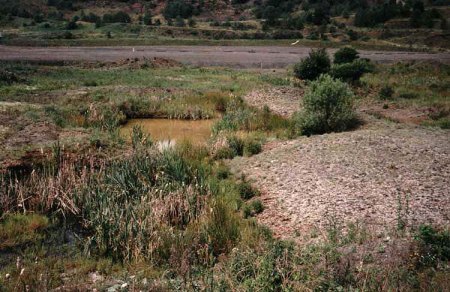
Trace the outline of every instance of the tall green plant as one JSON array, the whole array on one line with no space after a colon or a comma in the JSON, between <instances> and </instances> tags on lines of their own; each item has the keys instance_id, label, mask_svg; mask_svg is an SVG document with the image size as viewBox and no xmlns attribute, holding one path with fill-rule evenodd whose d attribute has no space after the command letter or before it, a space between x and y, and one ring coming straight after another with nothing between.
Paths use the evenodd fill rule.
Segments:
<instances>
[{"instance_id":1,"label":"tall green plant","mask_svg":"<svg viewBox=\"0 0 450 292\"><path fill-rule=\"evenodd\" d=\"M299 117L299 125L301 129L301 133L307 135L343 131L348 129L354 126L356 122L356 116L353 104L354 95L349 86L345 83L335 79L328 75L323 75L316 81L311 82L310 86L303 99L303 110Z\"/></svg>"},{"instance_id":2,"label":"tall green plant","mask_svg":"<svg viewBox=\"0 0 450 292\"><path fill-rule=\"evenodd\" d=\"M309 54L309 56L298 63L294 67L294 73L297 78L308 80L314 80L318 78L322 74L326 73L330 70L331 62L329 57L325 49L319 49L317 50L312 50Z\"/></svg>"}]
</instances>

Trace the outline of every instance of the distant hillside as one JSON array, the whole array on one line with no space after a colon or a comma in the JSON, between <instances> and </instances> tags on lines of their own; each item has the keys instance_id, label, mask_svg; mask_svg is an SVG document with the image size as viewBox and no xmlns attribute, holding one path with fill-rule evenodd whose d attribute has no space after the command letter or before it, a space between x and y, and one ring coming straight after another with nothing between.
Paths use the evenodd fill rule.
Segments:
<instances>
[{"instance_id":1,"label":"distant hillside","mask_svg":"<svg viewBox=\"0 0 450 292\"><path fill-rule=\"evenodd\" d=\"M148 1L124 0L100 1L80 0L76 1L64 0L0 0L0 28L5 29L4 34L13 37L34 35L36 39L55 39L59 38L72 39L94 39L100 36L115 37L119 35L124 38L151 37L191 38L228 39L299 39L304 37L311 40L339 42L348 42L358 40L379 39L390 46L393 42L388 39L404 45L420 44L426 46L448 47L448 18L450 14L450 0L432 0L428 1L414 0L399 1L393 0L384 1L372 0L243 0L156 0ZM61 30L65 34L56 34Z\"/></svg>"}]
</instances>

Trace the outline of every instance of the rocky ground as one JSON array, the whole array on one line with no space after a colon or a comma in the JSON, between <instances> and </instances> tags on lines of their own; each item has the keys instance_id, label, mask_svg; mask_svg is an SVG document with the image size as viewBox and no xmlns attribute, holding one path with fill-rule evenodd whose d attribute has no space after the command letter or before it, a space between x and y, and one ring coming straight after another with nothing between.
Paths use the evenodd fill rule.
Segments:
<instances>
[{"instance_id":1,"label":"rocky ground","mask_svg":"<svg viewBox=\"0 0 450 292\"><path fill-rule=\"evenodd\" d=\"M301 241L313 232L322 230L330 224L343 224L351 222L359 222L381 232L386 229L396 228L397 224L404 222L409 226L416 226L423 223L442 225L450 223L450 134L449 130L430 129L381 121L366 116L368 123L356 131L304 137L290 141L278 141L269 143L261 154L248 158L237 158L230 162L233 172L245 174L262 192L261 198L266 208L258 218L260 222L269 226L277 236Z\"/></svg>"}]
</instances>

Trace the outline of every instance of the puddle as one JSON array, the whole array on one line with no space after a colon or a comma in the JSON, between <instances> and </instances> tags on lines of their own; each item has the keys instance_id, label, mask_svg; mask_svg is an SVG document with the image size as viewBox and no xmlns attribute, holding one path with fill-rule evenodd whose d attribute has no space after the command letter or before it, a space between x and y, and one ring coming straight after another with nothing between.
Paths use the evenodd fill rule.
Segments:
<instances>
[{"instance_id":1,"label":"puddle","mask_svg":"<svg viewBox=\"0 0 450 292\"><path fill-rule=\"evenodd\" d=\"M211 129L216 119L202 120L187 120L165 119L130 119L121 129L121 134L125 137L129 138L133 128L136 125L140 125L145 133L149 134L153 141L167 142L171 143L184 140L188 140L194 144L202 144L207 142L211 135Z\"/></svg>"}]
</instances>

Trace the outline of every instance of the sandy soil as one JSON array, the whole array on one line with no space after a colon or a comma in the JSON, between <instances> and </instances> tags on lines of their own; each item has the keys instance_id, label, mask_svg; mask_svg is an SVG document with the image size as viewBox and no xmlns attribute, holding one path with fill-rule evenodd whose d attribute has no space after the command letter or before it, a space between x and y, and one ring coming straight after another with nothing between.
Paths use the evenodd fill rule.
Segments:
<instances>
[{"instance_id":1,"label":"sandy soil","mask_svg":"<svg viewBox=\"0 0 450 292\"><path fill-rule=\"evenodd\" d=\"M301 241L314 230L324 230L331 219L342 223L359 222L376 229L395 228L399 214L411 226L426 223L441 225L450 223L450 131L424 128L378 121L353 132L337 133L300 138L292 141L269 143L261 154L248 158L236 158L230 162L233 172L237 174L244 173L262 192L262 199L266 207L265 211L258 217L259 221L269 226L277 236Z\"/></svg>"},{"instance_id":2,"label":"sandy soil","mask_svg":"<svg viewBox=\"0 0 450 292\"><path fill-rule=\"evenodd\" d=\"M149 46L127 47L26 47L0 46L0 60L35 60L58 61L116 61L128 58L169 58L187 64L202 66L226 66L238 68L281 68L294 63L308 55L310 48L293 46L288 47L274 46ZM450 53L426 53L391 51L372 51L360 50L360 56L378 62L384 62L434 60L450 64ZM329 49L331 54L335 49Z\"/></svg>"}]
</instances>

